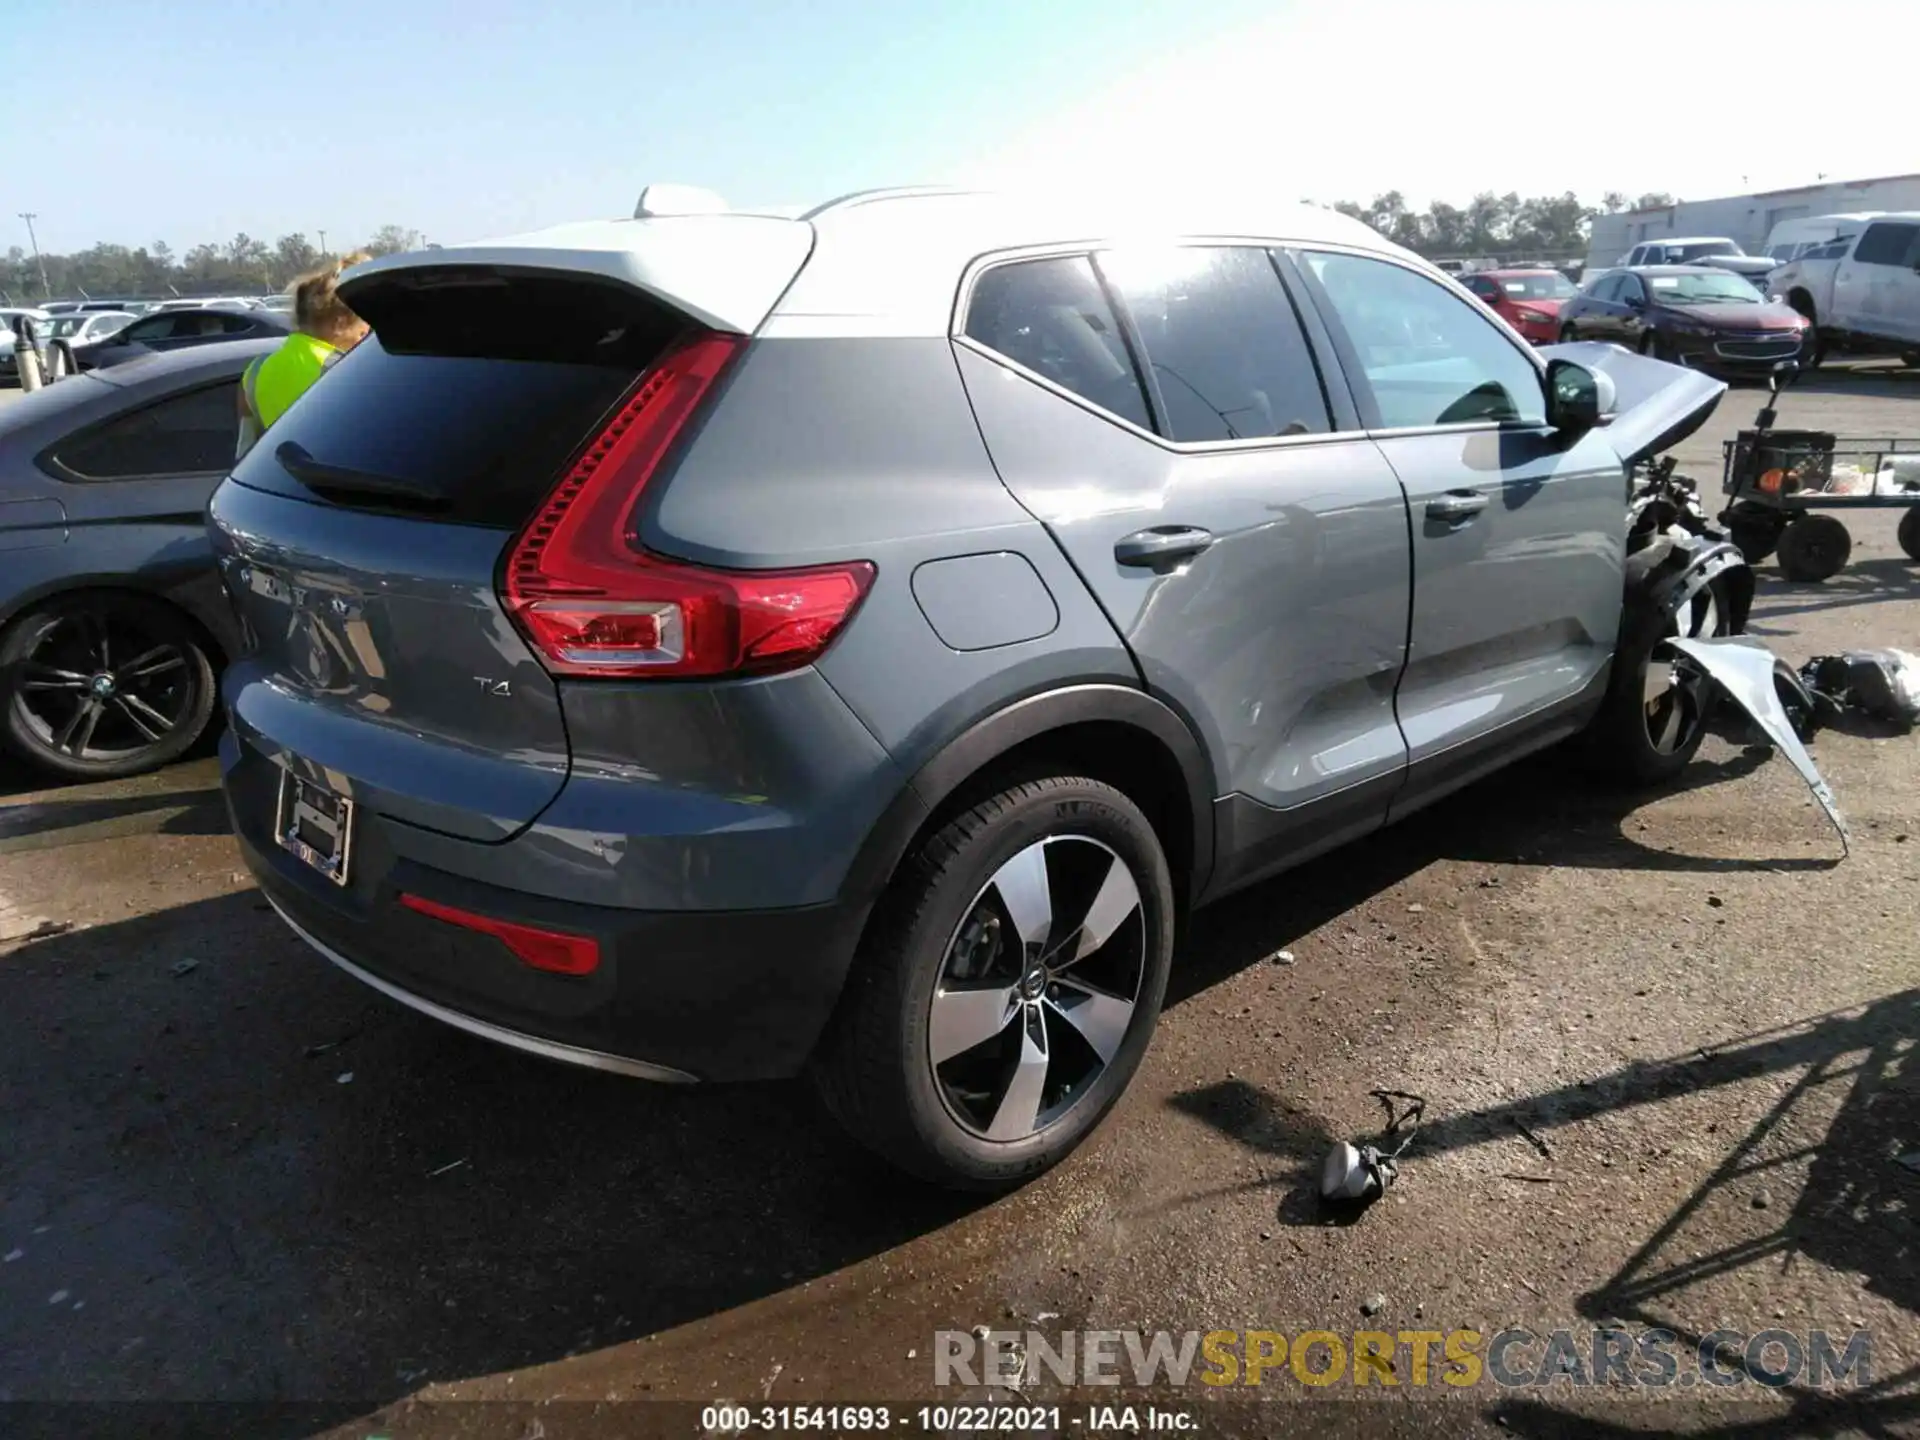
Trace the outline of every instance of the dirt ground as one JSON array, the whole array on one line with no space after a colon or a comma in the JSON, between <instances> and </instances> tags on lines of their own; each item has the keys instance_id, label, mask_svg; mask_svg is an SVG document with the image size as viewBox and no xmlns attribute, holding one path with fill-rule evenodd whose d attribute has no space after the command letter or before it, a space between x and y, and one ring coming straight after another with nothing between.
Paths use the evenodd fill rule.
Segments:
<instances>
[{"instance_id":1,"label":"dirt ground","mask_svg":"<svg viewBox=\"0 0 1920 1440\"><path fill-rule=\"evenodd\" d=\"M1920 1028L1920 739L1827 732L1812 747L1854 827L1850 859L1786 763L1714 739L1678 789L1626 802L1593 790L1550 755L1200 916L1187 938L1159 1035L1131 1094L1079 1156L1022 1192L987 1204L924 1191L877 1168L836 1135L797 1086L665 1090L512 1054L412 1015L333 970L284 931L237 867L209 759L136 782L46 790L10 771L0 822L0 1398L0 1431L269 1436L698 1434L701 1402L962 1401L986 1392L933 1387L938 1330L1382 1330L1670 1328L1686 1347L1714 1329L1870 1332L1872 1386L1836 1401L1802 1386L1664 1390L1415 1386L1304 1386L1278 1370L1260 1390L1196 1385L1158 1396L1216 1434L1760 1435L1920 1433L1920 1158L1920 1079L1909 1056ZM1854 562L1824 586L1794 586L1763 565L1753 631L1792 661L1854 645L1920 646L1920 578L1894 545L1892 511L1853 516ZM1357 1217L1323 1215L1313 1189L1329 1141L1379 1130L1378 1086L1424 1094L1427 1113L1387 1197ZM1822 374L1787 402L1781 423L1920 436L1920 375ZM1760 402L1741 388L1681 454L1694 473L1717 477L1719 444ZM1113 1397L1029 1373L1024 1399L1063 1407L1062 1432L1098 1431L1084 1407Z\"/></svg>"}]
</instances>

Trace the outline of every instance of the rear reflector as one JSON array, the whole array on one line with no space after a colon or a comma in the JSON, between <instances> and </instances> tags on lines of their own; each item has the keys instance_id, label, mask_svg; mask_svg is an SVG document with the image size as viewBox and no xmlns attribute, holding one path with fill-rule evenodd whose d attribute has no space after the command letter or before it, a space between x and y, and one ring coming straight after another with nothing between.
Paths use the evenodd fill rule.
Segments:
<instances>
[{"instance_id":1,"label":"rear reflector","mask_svg":"<svg viewBox=\"0 0 1920 1440\"><path fill-rule=\"evenodd\" d=\"M403 892L398 899L403 906L429 917L497 938L529 967L553 973L578 976L590 974L597 969L600 960L598 942L594 937L544 929L495 919Z\"/></svg>"},{"instance_id":2,"label":"rear reflector","mask_svg":"<svg viewBox=\"0 0 1920 1440\"><path fill-rule=\"evenodd\" d=\"M677 342L651 367L599 437L589 444L509 550L503 585L504 606L552 673L583 676L678 677L760 673L803 666L819 656L851 616L873 581L875 568L864 561L784 571L723 571L682 564L646 552L638 539L635 515L640 494L701 402L746 344L746 337L702 332Z\"/></svg>"}]
</instances>

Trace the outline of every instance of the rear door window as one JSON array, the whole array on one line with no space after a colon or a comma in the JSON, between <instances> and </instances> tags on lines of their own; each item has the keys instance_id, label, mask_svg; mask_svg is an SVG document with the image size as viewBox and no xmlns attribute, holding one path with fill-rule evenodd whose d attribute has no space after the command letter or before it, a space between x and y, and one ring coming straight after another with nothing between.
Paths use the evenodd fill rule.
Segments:
<instances>
[{"instance_id":1,"label":"rear door window","mask_svg":"<svg viewBox=\"0 0 1920 1440\"><path fill-rule=\"evenodd\" d=\"M142 320L129 327L124 336L128 341L148 343L169 338L174 334L175 316L165 315Z\"/></svg>"},{"instance_id":2,"label":"rear door window","mask_svg":"<svg viewBox=\"0 0 1920 1440\"><path fill-rule=\"evenodd\" d=\"M1133 323L1161 412L1165 436L1179 442L1210 442L1322 433L1331 428L1327 399L1299 319L1266 251L1249 247L1184 247L1101 253L1098 263Z\"/></svg>"},{"instance_id":3,"label":"rear door window","mask_svg":"<svg viewBox=\"0 0 1920 1440\"><path fill-rule=\"evenodd\" d=\"M971 340L1105 411L1145 429L1152 429L1152 420L1136 367L1114 312L1087 256L1066 256L1004 264L985 271L975 283L968 307L965 333Z\"/></svg>"},{"instance_id":4,"label":"rear door window","mask_svg":"<svg viewBox=\"0 0 1920 1440\"><path fill-rule=\"evenodd\" d=\"M64 480L86 482L119 481L164 476L223 472L231 465L237 442L237 379L192 390L84 429L54 444L43 458L43 465Z\"/></svg>"},{"instance_id":5,"label":"rear door window","mask_svg":"<svg viewBox=\"0 0 1920 1440\"><path fill-rule=\"evenodd\" d=\"M435 519L496 528L516 528L533 514L575 452L599 430L636 380L688 323L682 315L624 286L570 277L507 275L465 267L436 267L372 277L347 298L375 331L332 366L265 434L235 470L233 479L252 488L342 508L432 515ZM332 471L398 479L440 498L423 502L346 488L318 491L280 464L277 452L290 444Z\"/></svg>"},{"instance_id":6,"label":"rear door window","mask_svg":"<svg viewBox=\"0 0 1920 1440\"><path fill-rule=\"evenodd\" d=\"M1892 265L1910 267L1916 263L1916 249L1920 247L1920 225L1901 223L1875 223L1866 228L1855 250L1854 258L1858 263Z\"/></svg>"},{"instance_id":7,"label":"rear door window","mask_svg":"<svg viewBox=\"0 0 1920 1440\"><path fill-rule=\"evenodd\" d=\"M1307 252L1303 262L1343 332L1378 412L1371 423L1382 428L1415 428L1474 423L1537 425L1545 423L1544 389L1539 368L1479 309L1418 273L1384 260L1342 253Z\"/></svg>"}]
</instances>

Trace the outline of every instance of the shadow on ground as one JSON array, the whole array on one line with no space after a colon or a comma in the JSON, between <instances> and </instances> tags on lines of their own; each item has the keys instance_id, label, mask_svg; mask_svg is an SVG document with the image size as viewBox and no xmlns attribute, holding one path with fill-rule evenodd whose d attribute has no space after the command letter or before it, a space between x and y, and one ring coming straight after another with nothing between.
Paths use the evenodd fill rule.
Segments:
<instances>
[{"instance_id":1,"label":"shadow on ground","mask_svg":"<svg viewBox=\"0 0 1920 1440\"><path fill-rule=\"evenodd\" d=\"M10 1293L36 1299L0 1307L0 1397L339 1399L337 1418L363 1413L428 1383L542 1363L673 1327L830 1272L957 1218L974 1203L899 1181L840 1138L794 1085L678 1091L539 1062L410 1015L328 968L282 931L251 891L29 945L7 958L0 979L10 1041L0 1048L6 1163L0 1198L0 1246L26 1252L7 1271ZM277 1433L312 1434L312 1418Z\"/></svg>"},{"instance_id":2,"label":"shadow on ground","mask_svg":"<svg viewBox=\"0 0 1920 1440\"><path fill-rule=\"evenodd\" d=\"M0 806L0 855L22 851L46 849L140 833L175 835L213 835L227 833L229 828L222 797L217 787L32 801Z\"/></svg>"},{"instance_id":3,"label":"shadow on ground","mask_svg":"<svg viewBox=\"0 0 1920 1440\"><path fill-rule=\"evenodd\" d=\"M1779 623L1788 618L1892 600L1905 600L1920 595L1920 567L1905 559L1875 559L1853 562L1833 577L1817 584L1795 584L1781 578L1772 560L1757 568L1761 583L1746 631L1761 638L1779 638L1793 629ZM1809 657L1796 658L1796 666Z\"/></svg>"},{"instance_id":4,"label":"shadow on ground","mask_svg":"<svg viewBox=\"0 0 1920 1440\"><path fill-rule=\"evenodd\" d=\"M1522 762L1433 807L1269 883L1251 888L1197 914L1169 987L1170 1005L1210 987L1437 861L1529 866L1701 873L1826 870L1840 862L1837 837L1828 856L1750 854L1732 857L1696 855L1642 843L1633 816L1651 800L1742 780L1775 758L1766 747L1752 746L1695 759L1676 783L1651 792L1625 792L1588 778L1565 748Z\"/></svg>"},{"instance_id":5,"label":"shadow on ground","mask_svg":"<svg viewBox=\"0 0 1920 1440\"><path fill-rule=\"evenodd\" d=\"M1820 1015L1673 1058L1632 1063L1606 1076L1461 1115L1427 1120L1415 1141L1419 1158L1521 1134L1545 1154L1559 1126L1765 1076L1792 1075L1791 1083L1763 1117L1726 1146L1725 1158L1606 1283L1575 1301L1581 1318L1598 1326L1670 1330L1680 1355L1695 1354L1707 1336L1680 1323L1665 1303L1690 1287L1729 1273L1769 1274L1801 1257L1861 1278L1867 1291L1920 1318L1920 1252L1912 1243L1911 1208L1920 1197L1920 1076L1904 1066L1920 1036L1920 990L1905 990L1860 1008ZM1803 1363L1753 1419L1686 1429L1688 1434L1727 1437L1910 1433L1920 1418L1920 1366L1893 1373L1869 1367L1850 1388L1809 1384ZM1295 1223L1327 1223L1316 1192L1318 1161L1333 1137L1317 1121L1256 1087L1237 1081L1176 1097L1174 1103L1249 1146L1289 1162L1280 1216ZM1780 1163L1805 1159L1812 1158L1805 1183L1776 1224L1715 1249L1705 1249L1690 1227L1716 1207L1736 1206L1773 1178ZM1513 1433L1544 1437L1614 1437L1651 1433L1641 1427L1593 1419L1545 1401L1529 1399L1499 1404L1487 1412ZM1798 1108L1832 1086L1844 1091L1838 1114L1811 1146L1787 1148ZM1852 1331L1837 1324L1832 1351L1843 1353ZM1741 1355L1722 1352L1721 1369L1741 1367ZM1781 1365L1786 1355L1776 1350L1765 1363Z\"/></svg>"}]
</instances>

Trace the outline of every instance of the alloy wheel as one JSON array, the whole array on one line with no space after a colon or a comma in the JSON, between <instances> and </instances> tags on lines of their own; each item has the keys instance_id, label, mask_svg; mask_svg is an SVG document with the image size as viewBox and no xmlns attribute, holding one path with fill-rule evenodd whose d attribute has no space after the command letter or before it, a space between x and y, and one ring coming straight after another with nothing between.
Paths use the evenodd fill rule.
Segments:
<instances>
[{"instance_id":1,"label":"alloy wheel","mask_svg":"<svg viewBox=\"0 0 1920 1440\"><path fill-rule=\"evenodd\" d=\"M120 611L80 609L61 615L42 631L16 673L13 702L30 736L52 755L85 762L124 762L165 745L195 719L199 697L197 671L184 645L149 631Z\"/></svg>"},{"instance_id":2,"label":"alloy wheel","mask_svg":"<svg viewBox=\"0 0 1920 1440\"><path fill-rule=\"evenodd\" d=\"M931 1001L928 1022L929 1056L941 1099L956 1122L980 1138L1001 1142L1021 1141L1058 1122L1087 1097L1120 1049L1133 1025L1147 958L1147 924L1138 883L1125 861L1105 843L1072 834L1035 841L1004 862L976 895L948 943Z\"/></svg>"}]
</instances>

